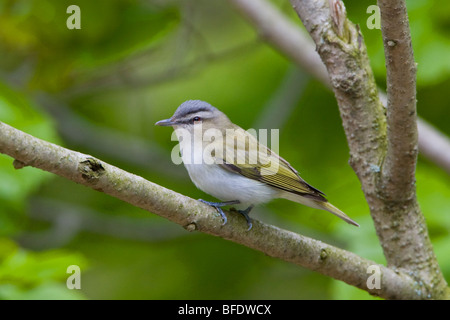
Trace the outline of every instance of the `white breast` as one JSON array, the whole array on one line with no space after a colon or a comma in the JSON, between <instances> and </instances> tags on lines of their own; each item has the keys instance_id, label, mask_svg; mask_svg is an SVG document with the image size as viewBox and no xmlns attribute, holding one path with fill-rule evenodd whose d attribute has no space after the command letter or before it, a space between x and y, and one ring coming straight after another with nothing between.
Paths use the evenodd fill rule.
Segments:
<instances>
[{"instance_id":1,"label":"white breast","mask_svg":"<svg viewBox=\"0 0 450 320\"><path fill-rule=\"evenodd\" d=\"M217 164L209 164L202 161L203 153L202 142L193 143L195 139L180 138L182 131L176 131L182 155L182 159L192 181L199 189L211 195L220 200L225 201L239 200L242 205L237 207L241 207L268 202L277 197L279 192L271 187L261 182L247 178L237 173L231 172L223 168ZM196 138L201 139L201 136Z\"/></svg>"},{"instance_id":2,"label":"white breast","mask_svg":"<svg viewBox=\"0 0 450 320\"><path fill-rule=\"evenodd\" d=\"M244 177L236 173L230 172L216 164L209 165L207 164L184 164L187 170L191 179L198 188L207 193L223 201L239 200L244 206L268 202L277 196L277 191L261 182Z\"/></svg>"}]
</instances>

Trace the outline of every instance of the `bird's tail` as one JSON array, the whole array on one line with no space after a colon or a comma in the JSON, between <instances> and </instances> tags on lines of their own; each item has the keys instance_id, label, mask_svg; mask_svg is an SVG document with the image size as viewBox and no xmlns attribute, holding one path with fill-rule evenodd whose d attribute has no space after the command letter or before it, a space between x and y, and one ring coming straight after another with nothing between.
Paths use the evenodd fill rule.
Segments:
<instances>
[{"instance_id":1,"label":"bird's tail","mask_svg":"<svg viewBox=\"0 0 450 320\"><path fill-rule=\"evenodd\" d=\"M348 223L353 225L359 227L359 224L357 223L349 217L343 212L339 209L330 203L328 202L317 202L318 205L323 209L335 215Z\"/></svg>"},{"instance_id":2,"label":"bird's tail","mask_svg":"<svg viewBox=\"0 0 450 320\"><path fill-rule=\"evenodd\" d=\"M343 212L339 209L334 206L323 198L323 196L321 200L316 200L309 197L300 196L296 194L289 192L284 192L280 194L280 197L308 206L319 209L327 211L335 215L348 223L353 225L359 227L359 224L354 221L350 218Z\"/></svg>"}]
</instances>

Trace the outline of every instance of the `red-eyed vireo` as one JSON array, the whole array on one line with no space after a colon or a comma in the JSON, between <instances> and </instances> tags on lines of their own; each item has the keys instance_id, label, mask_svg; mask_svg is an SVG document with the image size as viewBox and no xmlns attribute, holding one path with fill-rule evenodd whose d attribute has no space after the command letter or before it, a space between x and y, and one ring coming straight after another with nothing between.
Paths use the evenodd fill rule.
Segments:
<instances>
[{"instance_id":1,"label":"red-eyed vireo","mask_svg":"<svg viewBox=\"0 0 450 320\"><path fill-rule=\"evenodd\" d=\"M252 135L230 121L226 115L206 102L197 100L190 100L181 104L170 119L158 121L155 125L164 126L172 126L175 130L180 145L181 157L191 179L198 188L225 202L211 202L199 200L216 208L226 224L227 219L221 207L228 205L236 205L243 206L246 210L237 210L246 218L250 231L252 224L248 214L254 205L265 203L275 198L283 198L315 208L325 210L337 216L352 225L360 226L340 210L328 202L323 193L310 185L300 177L297 171L285 160L261 143Z\"/></svg>"}]
</instances>

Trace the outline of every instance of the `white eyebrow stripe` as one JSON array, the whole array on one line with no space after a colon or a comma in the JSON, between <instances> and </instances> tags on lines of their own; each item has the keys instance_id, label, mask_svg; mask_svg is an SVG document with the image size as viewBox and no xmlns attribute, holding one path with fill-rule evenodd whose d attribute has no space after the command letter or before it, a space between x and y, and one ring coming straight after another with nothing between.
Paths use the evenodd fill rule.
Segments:
<instances>
[{"instance_id":1,"label":"white eyebrow stripe","mask_svg":"<svg viewBox=\"0 0 450 320\"><path fill-rule=\"evenodd\" d=\"M183 117L184 118L188 117L189 119L193 117L193 116L197 116L201 118L212 118L212 112L206 111L202 111L198 112L193 112L188 114Z\"/></svg>"}]
</instances>

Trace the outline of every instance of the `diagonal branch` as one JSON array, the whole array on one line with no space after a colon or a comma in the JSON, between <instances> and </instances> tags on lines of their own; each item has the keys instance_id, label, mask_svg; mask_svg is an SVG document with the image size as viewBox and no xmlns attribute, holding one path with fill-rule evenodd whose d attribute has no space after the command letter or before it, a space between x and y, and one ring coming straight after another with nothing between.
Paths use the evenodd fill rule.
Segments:
<instances>
[{"instance_id":1,"label":"diagonal branch","mask_svg":"<svg viewBox=\"0 0 450 320\"><path fill-rule=\"evenodd\" d=\"M430 124L423 120L418 117L418 126L419 136L418 134L419 154L423 155L442 168L447 172L450 173L450 142L445 134L439 131Z\"/></svg>"},{"instance_id":2,"label":"diagonal branch","mask_svg":"<svg viewBox=\"0 0 450 320\"><path fill-rule=\"evenodd\" d=\"M189 231L197 230L241 244L269 255L307 268L342 281L384 298L393 299L421 299L420 292L421 285L404 273L387 268L349 252L310 238L254 220L252 231L247 232L245 223L240 215L229 214L228 223L222 227L222 221L211 207L158 185L87 155L72 151L34 137L0 122L0 151L14 158L15 167L32 166L56 174L67 179L104 193L161 216L182 226ZM368 266L378 266L382 275L380 289L367 289Z\"/></svg>"}]
</instances>

